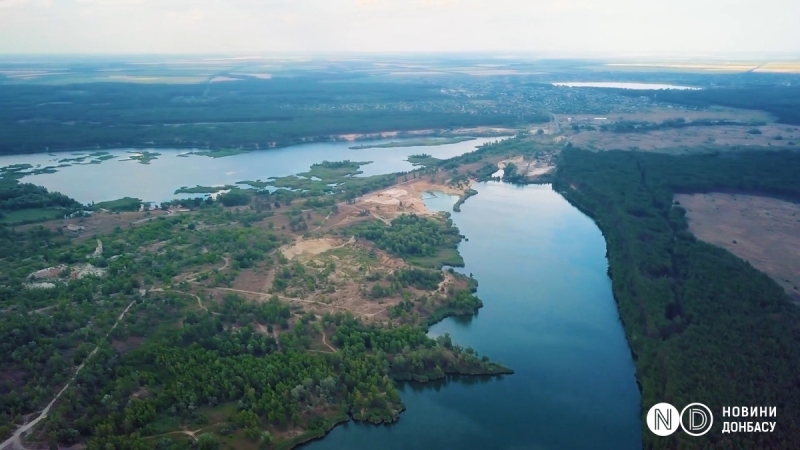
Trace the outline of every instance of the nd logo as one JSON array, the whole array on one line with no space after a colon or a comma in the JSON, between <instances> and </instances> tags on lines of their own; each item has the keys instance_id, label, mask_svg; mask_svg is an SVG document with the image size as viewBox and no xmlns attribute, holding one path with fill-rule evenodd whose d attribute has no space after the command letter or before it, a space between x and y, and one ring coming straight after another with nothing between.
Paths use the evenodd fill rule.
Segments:
<instances>
[{"instance_id":1,"label":"nd logo","mask_svg":"<svg viewBox=\"0 0 800 450\"><path fill-rule=\"evenodd\" d=\"M692 436L700 436L706 434L711 428L713 424L713 415L710 409L706 406L700 403L693 403L685 407L679 414L675 407L668 403L660 403L653 406L648 412L646 420L649 429L655 434L659 436L668 436L674 433L680 427L688 434Z\"/></svg>"}]
</instances>

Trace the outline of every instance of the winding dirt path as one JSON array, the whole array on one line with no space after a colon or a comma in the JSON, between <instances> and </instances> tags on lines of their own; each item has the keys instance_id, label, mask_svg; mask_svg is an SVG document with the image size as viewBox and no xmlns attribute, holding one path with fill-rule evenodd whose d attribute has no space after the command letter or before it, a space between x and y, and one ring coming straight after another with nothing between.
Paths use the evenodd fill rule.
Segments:
<instances>
[{"instance_id":1,"label":"winding dirt path","mask_svg":"<svg viewBox=\"0 0 800 450\"><path fill-rule=\"evenodd\" d=\"M333 352L337 352L337 349L336 349L327 342L326 337L325 331L323 329L322 334L322 343L327 347Z\"/></svg>"},{"instance_id":2,"label":"winding dirt path","mask_svg":"<svg viewBox=\"0 0 800 450\"><path fill-rule=\"evenodd\" d=\"M196 298L199 308L214 315L221 315L220 313L214 312L209 311L207 307L203 305L201 298L193 293L180 291L176 290L169 290L172 292L190 296ZM161 288L151 289L151 292L167 292Z\"/></svg>"},{"instance_id":3,"label":"winding dirt path","mask_svg":"<svg viewBox=\"0 0 800 450\"><path fill-rule=\"evenodd\" d=\"M312 232L320 229L326 223L333 213L333 211L331 211L325 218L320 225L315 228L316 229L311 230Z\"/></svg>"},{"instance_id":4,"label":"winding dirt path","mask_svg":"<svg viewBox=\"0 0 800 450\"><path fill-rule=\"evenodd\" d=\"M223 256L224 264L220 267L215 270L220 271L227 269L228 268L230 264L230 260L229 256ZM192 283L196 282L197 278L199 275L198 273L194 273L191 278L186 278L188 279L182 280L187 282Z\"/></svg>"},{"instance_id":5,"label":"winding dirt path","mask_svg":"<svg viewBox=\"0 0 800 450\"><path fill-rule=\"evenodd\" d=\"M170 432L159 434L157 435L144 437L144 439L152 439L169 435L178 434L183 434L191 437L195 441L199 440L196 435L198 433L209 427L204 428L198 429L194 431L186 430L181 430Z\"/></svg>"},{"instance_id":6,"label":"winding dirt path","mask_svg":"<svg viewBox=\"0 0 800 450\"><path fill-rule=\"evenodd\" d=\"M0 450L26 450L21 441L22 435L26 433L30 430L46 417L52 407L64 392L66 391L88 361L95 355L99 348L99 344L85 359L83 363L79 365L71 378L67 383L41 412L35 419L19 427L9 439L0 444ZM113 326L105 336L107 338L110 334L118 325L135 302L135 299L122 312Z\"/></svg>"}]
</instances>

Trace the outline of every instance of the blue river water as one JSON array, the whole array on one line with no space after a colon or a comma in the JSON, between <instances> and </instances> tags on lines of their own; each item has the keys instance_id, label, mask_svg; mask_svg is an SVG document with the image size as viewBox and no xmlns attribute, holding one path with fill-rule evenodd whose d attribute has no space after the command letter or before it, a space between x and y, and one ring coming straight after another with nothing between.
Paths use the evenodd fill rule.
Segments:
<instances>
[{"instance_id":1,"label":"blue river water","mask_svg":"<svg viewBox=\"0 0 800 450\"><path fill-rule=\"evenodd\" d=\"M396 424L389 426L350 423L334 429L326 438L306 445L303 450L391 449L602 450L641 449L640 394L636 385L634 365L617 312L607 272L604 237L594 223L547 186L520 187L492 181L475 186L479 193L464 204L461 213L453 213L454 222L469 240L459 245L467 266L459 271L472 274L479 282L478 293L485 305L472 319L449 318L431 328L431 335L449 333L455 341L515 370L516 374L499 378L457 377L434 383L404 383L401 394L407 409ZM455 197L439 195L425 200L431 209L451 211Z\"/></svg>"},{"instance_id":2,"label":"blue river water","mask_svg":"<svg viewBox=\"0 0 800 450\"><path fill-rule=\"evenodd\" d=\"M449 333L455 341L515 370L516 374L500 378L458 377L431 383L404 383L400 390L407 409L396 424L382 427L352 422L336 428L326 438L304 445L305 450L385 449L610 450L641 449L640 396L634 376L634 366L612 295L605 254L605 240L595 224L547 186L519 187L499 182L477 184L478 194L463 204L461 213L453 213L454 222L468 239L459 245L467 266L458 270L476 277L484 307L472 318L449 318L431 328L430 335ZM112 200L126 195L156 202L175 198L174 190L183 186L229 184L241 181L296 174L323 160L374 161L362 167L365 176L412 169L406 159L410 154L427 153L443 159L474 150L475 146L494 139L480 139L443 146L352 150L347 142L311 144L215 159L201 156L179 157L186 150L156 150L162 155L148 165L119 160L129 156L126 150L111 150L119 158L96 165L72 165L52 174L30 175L23 180L57 190L82 202ZM73 154L0 156L0 166L23 163L45 167ZM431 210L451 211L456 198L439 194L425 200Z\"/></svg>"},{"instance_id":3,"label":"blue river water","mask_svg":"<svg viewBox=\"0 0 800 450\"><path fill-rule=\"evenodd\" d=\"M315 163L346 160L370 162L360 168L362 177L411 170L415 167L405 160L411 155L424 153L444 160L475 150L476 146L504 138L478 138L473 140L447 145L357 149L349 148L364 142L331 142L313 143L275 149L257 151L219 158L193 155L186 157L178 156L192 151L184 149L151 149L147 151L160 153L155 159L146 165L129 159L130 153L138 150L124 149L106 150L116 158L96 164L77 164L57 169L57 173L26 176L22 181L41 185L53 191L61 192L83 203L113 200L128 196L152 202L159 202L179 198L196 197L197 194L175 195L174 191L182 187L232 185L239 181L258 180L293 175L307 171ZM0 167L16 164L29 164L35 167L57 166L60 160L92 154L92 150L80 152L50 154L46 153L0 156ZM369 141L369 144L380 144L403 139Z\"/></svg>"}]
</instances>

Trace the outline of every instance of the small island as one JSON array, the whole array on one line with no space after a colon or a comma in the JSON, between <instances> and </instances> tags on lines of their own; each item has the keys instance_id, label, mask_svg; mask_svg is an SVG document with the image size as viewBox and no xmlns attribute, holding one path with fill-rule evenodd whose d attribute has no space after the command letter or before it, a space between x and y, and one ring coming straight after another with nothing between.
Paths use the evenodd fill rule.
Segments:
<instances>
[{"instance_id":1,"label":"small island","mask_svg":"<svg viewBox=\"0 0 800 450\"><path fill-rule=\"evenodd\" d=\"M358 150L362 149L381 148L415 147L428 146L436 146L452 144L473 140L477 138L464 136L462 137L433 138L413 139L401 141L396 141L380 144L366 144L349 147L351 149Z\"/></svg>"}]
</instances>

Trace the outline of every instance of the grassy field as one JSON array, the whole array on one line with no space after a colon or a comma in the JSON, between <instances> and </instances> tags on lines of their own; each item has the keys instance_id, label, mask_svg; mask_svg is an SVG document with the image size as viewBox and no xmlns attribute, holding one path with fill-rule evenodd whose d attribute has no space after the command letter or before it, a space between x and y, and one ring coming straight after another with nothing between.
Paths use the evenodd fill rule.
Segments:
<instances>
[{"instance_id":1,"label":"grassy field","mask_svg":"<svg viewBox=\"0 0 800 450\"><path fill-rule=\"evenodd\" d=\"M439 249L436 255L428 257L418 256L408 258L408 261L412 264L427 268L433 268L438 269L444 266L460 267L464 267L464 261L457 248L442 248L444 249Z\"/></svg>"},{"instance_id":2,"label":"grassy field","mask_svg":"<svg viewBox=\"0 0 800 450\"><path fill-rule=\"evenodd\" d=\"M36 208L34 209L26 209L9 212L4 212L0 218L0 224L7 225L19 225L40 222L62 218L64 215L64 209L48 208Z\"/></svg>"}]
</instances>

